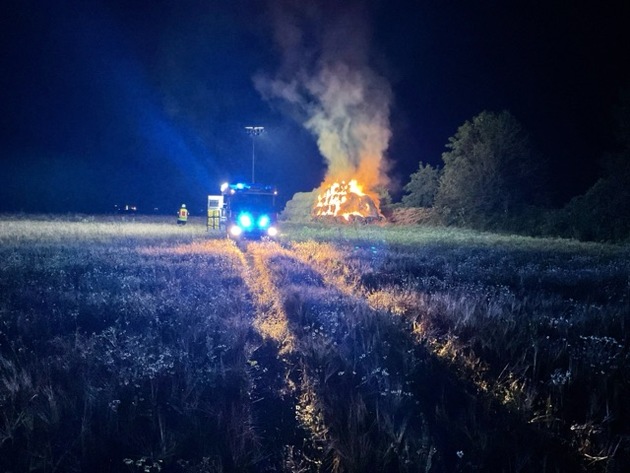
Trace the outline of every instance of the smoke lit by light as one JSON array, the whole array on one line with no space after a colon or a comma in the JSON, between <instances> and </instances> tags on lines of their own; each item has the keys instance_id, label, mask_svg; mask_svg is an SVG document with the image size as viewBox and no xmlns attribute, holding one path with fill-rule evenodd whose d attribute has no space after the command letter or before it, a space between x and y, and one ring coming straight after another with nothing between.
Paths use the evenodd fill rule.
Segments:
<instances>
[{"instance_id":1,"label":"smoke lit by light","mask_svg":"<svg viewBox=\"0 0 630 473\"><path fill-rule=\"evenodd\" d=\"M275 75L259 74L254 79L256 87L262 95L301 122L316 138L319 149L327 164L327 170L322 189L336 182L356 180L364 186L365 192L378 202L378 197L374 191L377 186L386 184L388 165L385 155L391 136L389 116L391 99L391 90L388 82L369 65L369 29L366 15L360 5L346 2L327 9L306 8L292 2L279 2L273 12L276 42L282 54L283 63Z\"/></svg>"}]
</instances>

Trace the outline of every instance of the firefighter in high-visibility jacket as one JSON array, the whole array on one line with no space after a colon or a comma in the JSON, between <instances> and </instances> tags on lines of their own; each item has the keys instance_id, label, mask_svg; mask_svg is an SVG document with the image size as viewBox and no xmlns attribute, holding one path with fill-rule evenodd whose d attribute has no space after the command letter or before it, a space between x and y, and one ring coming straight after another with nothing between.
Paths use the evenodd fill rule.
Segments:
<instances>
[{"instance_id":1,"label":"firefighter in high-visibility jacket","mask_svg":"<svg viewBox=\"0 0 630 473\"><path fill-rule=\"evenodd\" d=\"M189 214L185 204L182 204L182 205L178 212L177 224L180 225L185 225L187 222L188 216Z\"/></svg>"}]
</instances>

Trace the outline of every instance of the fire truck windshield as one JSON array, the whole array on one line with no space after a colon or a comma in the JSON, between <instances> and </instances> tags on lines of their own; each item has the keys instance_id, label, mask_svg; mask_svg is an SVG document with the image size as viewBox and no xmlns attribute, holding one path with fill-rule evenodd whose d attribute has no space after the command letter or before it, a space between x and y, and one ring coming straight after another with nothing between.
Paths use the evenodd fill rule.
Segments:
<instances>
[{"instance_id":1,"label":"fire truck windshield","mask_svg":"<svg viewBox=\"0 0 630 473\"><path fill-rule=\"evenodd\" d=\"M274 195L256 194L249 194L244 193L232 195L230 199L231 201L230 206L233 211L245 211L268 212L274 212Z\"/></svg>"}]
</instances>

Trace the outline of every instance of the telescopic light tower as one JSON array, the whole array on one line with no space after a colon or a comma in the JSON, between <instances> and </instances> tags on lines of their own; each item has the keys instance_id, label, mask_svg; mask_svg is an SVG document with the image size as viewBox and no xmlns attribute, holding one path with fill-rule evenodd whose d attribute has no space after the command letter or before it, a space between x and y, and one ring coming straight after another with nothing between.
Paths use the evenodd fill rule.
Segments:
<instances>
[{"instance_id":1,"label":"telescopic light tower","mask_svg":"<svg viewBox=\"0 0 630 473\"><path fill-rule=\"evenodd\" d=\"M264 127L260 126L247 126L245 128L247 133L251 136L252 140L252 184L255 183L255 138L264 132Z\"/></svg>"}]
</instances>

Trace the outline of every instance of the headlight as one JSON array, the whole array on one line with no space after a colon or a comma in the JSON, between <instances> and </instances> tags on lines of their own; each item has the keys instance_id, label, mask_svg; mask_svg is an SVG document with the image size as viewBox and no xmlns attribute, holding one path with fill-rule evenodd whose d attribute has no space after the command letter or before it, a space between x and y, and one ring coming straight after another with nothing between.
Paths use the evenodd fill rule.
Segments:
<instances>
[{"instance_id":1,"label":"headlight","mask_svg":"<svg viewBox=\"0 0 630 473\"><path fill-rule=\"evenodd\" d=\"M237 237L241 235L242 233L242 228L237 225L232 225L229 230L230 234L233 236Z\"/></svg>"},{"instance_id":2,"label":"headlight","mask_svg":"<svg viewBox=\"0 0 630 473\"><path fill-rule=\"evenodd\" d=\"M245 229L249 229L252 225L253 221L252 217L248 214L240 214L238 218L238 224Z\"/></svg>"},{"instance_id":3,"label":"headlight","mask_svg":"<svg viewBox=\"0 0 630 473\"><path fill-rule=\"evenodd\" d=\"M270 217L267 215L263 215L259 217L258 222L258 227L261 228L265 228L269 226L270 224Z\"/></svg>"},{"instance_id":4,"label":"headlight","mask_svg":"<svg viewBox=\"0 0 630 473\"><path fill-rule=\"evenodd\" d=\"M268 236L273 237L275 237L278 233L278 231L276 227L269 227L267 230L267 232Z\"/></svg>"}]
</instances>

